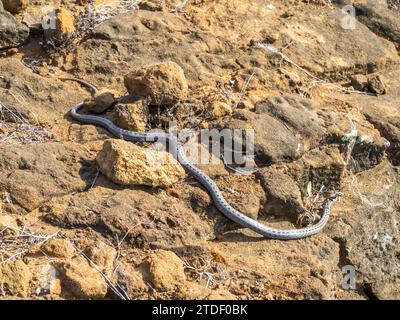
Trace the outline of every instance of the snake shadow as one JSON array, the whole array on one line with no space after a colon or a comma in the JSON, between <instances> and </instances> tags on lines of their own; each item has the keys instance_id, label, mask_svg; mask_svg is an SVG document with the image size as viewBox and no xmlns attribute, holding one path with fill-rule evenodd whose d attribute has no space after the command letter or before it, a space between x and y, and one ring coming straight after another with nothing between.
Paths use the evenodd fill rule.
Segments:
<instances>
[{"instance_id":1,"label":"snake shadow","mask_svg":"<svg viewBox=\"0 0 400 320\"><path fill-rule=\"evenodd\" d=\"M234 243L243 242L241 243L248 242L259 242L273 240L273 239L266 238L262 236L253 235L249 235L239 230L240 231L229 231L223 234L217 236L214 242L236 242Z\"/></svg>"},{"instance_id":2,"label":"snake shadow","mask_svg":"<svg viewBox=\"0 0 400 320\"><path fill-rule=\"evenodd\" d=\"M217 242L256 242L270 240L248 229L241 227L227 218L214 207L212 209L208 211L208 216L210 219L215 221L213 229L215 237L212 241Z\"/></svg>"}]
</instances>

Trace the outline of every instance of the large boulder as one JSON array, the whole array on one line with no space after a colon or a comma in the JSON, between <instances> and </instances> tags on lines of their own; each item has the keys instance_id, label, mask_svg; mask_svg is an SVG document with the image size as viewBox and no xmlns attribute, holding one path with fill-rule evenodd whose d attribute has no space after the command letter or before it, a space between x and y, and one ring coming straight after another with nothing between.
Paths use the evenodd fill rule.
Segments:
<instances>
[{"instance_id":1,"label":"large boulder","mask_svg":"<svg viewBox=\"0 0 400 320\"><path fill-rule=\"evenodd\" d=\"M29 34L29 28L25 25L19 22L8 12L0 10L0 49L4 49L9 48L16 47L20 45L28 38Z\"/></svg>"},{"instance_id":2,"label":"large boulder","mask_svg":"<svg viewBox=\"0 0 400 320\"><path fill-rule=\"evenodd\" d=\"M394 45L376 35L357 19L354 26L343 25L344 16L340 9L324 8L319 7L308 10L307 14L293 15L284 20L284 24L275 25L279 33L279 43L291 43L289 56L299 65L316 74L322 75L326 78L338 79L356 72L361 73L370 73L386 65L398 60L396 50Z\"/></svg>"},{"instance_id":3,"label":"large boulder","mask_svg":"<svg viewBox=\"0 0 400 320\"><path fill-rule=\"evenodd\" d=\"M328 225L325 231L332 238L342 245L342 260L345 264L354 266L357 273L356 278L356 287L365 289L369 297L381 299L400 299L400 290L399 241L400 197L399 170L391 165L387 160L367 171L362 172L356 176L343 188L344 196L341 201L333 208L332 213L333 220Z\"/></svg>"},{"instance_id":4,"label":"large boulder","mask_svg":"<svg viewBox=\"0 0 400 320\"><path fill-rule=\"evenodd\" d=\"M90 158L90 153L80 145L50 142L45 144L15 146L11 145L0 146L0 190L8 192L16 204L27 210L33 210L52 197L79 191L83 191L91 182L95 174L94 168L90 169L92 165L88 161Z\"/></svg>"},{"instance_id":5,"label":"large boulder","mask_svg":"<svg viewBox=\"0 0 400 320\"><path fill-rule=\"evenodd\" d=\"M398 75L400 71L400 67L396 66L381 73L385 80L388 89L385 95L375 97L364 95L347 95L342 98L358 108L363 114L368 122L370 122L390 144L386 151L391 161L394 165L400 165L400 111L399 107L400 103L400 86L398 80Z\"/></svg>"},{"instance_id":6,"label":"large boulder","mask_svg":"<svg viewBox=\"0 0 400 320\"><path fill-rule=\"evenodd\" d=\"M380 162L388 146L387 142L380 134L356 109L348 111L348 115L346 115L330 103L326 104L319 104L294 96L287 95L274 97L259 101L255 107L255 112L240 109L233 118L217 123L220 128L243 129L253 129L255 134L254 141L255 157L257 164L263 166L276 163L287 162L299 159L306 153L322 144L333 143L346 146L348 134L352 131L350 118L357 122L356 144L353 150L351 166L357 171L374 166Z\"/></svg>"},{"instance_id":7,"label":"large boulder","mask_svg":"<svg viewBox=\"0 0 400 320\"><path fill-rule=\"evenodd\" d=\"M400 22L399 15L392 11L388 9L386 5L381 3L378 1L374 2L370 1L367 3L356 3L355 6L357 10L358 18L365 25L371 30L378 35L382 36L394 42L397 47L400 47Z\"/></svg>"},{"instance_id":8,"label":"large boulder","mask_svg":"<svg viewBox=\"0 0 400 320\"><path fill-rule=\"evenodd\" d=\"M213 223L207 215L207 208L210 204L208 194L197 187L186 186L179 188L188 197L182 200L165 192L148 192L135 188L125 188L121 190L115 189L115 185L107 184L107 180L100 176L98 186L86 192L52 199L43 209L46 209L46 221L62 228L74 228L89 227L100 232L106 237L117 234L120 240L125 237L125 242L134 247L141 248L167 247L181 246L185 243L193 243L201 239L212 239L214 235ZM204 201L191 195L190 189L199 192L205 197ZM106 186L100 186L100 181ZM192 208L197 208L195 213Z\"/></svg>"}]
</instances>

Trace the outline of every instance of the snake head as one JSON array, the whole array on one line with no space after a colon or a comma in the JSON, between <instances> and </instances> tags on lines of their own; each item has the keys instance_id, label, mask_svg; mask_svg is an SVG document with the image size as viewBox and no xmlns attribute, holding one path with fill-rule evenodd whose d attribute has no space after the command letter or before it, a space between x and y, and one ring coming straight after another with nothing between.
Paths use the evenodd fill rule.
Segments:
<instances>
[{"instance_id":1,"label":"snake head","mask_svg":"<svg viewBox=\"0 0 400 320\"><path fill-rule=\"evenodd\" d=\"M328 200L333 201L331 202L335 202L339 200L343 195L343 193L341 192L337 192L335 193L330 196L329 196Z\"/></svg>"}]
</instances>

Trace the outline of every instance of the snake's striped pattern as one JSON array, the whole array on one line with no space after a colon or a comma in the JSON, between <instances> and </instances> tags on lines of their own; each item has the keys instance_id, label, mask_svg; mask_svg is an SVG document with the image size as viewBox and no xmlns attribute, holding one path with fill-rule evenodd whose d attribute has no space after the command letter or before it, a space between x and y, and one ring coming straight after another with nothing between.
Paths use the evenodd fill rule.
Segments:
<instances>
[{"instance_id":1,"label":"snake's striped pattern","mask_svg":"<svg viewBox=\"0 0 400 320\"><path fill-rule=\"evenodd\" d=\"M113 123L107 119L97 116L80 114L79 111L83 106L83 101L73 107L70 112L72 117L76 120L82 123L97 125L103 127L116 137L133 142L154 142L160 140L167 141L170 145L170 150L175 150L175 157L185 169L189 173L193 175L209 192L218 210L228 218L242 226L250 229L268 238L287 240L299 239L319 233L328 222L330 213L331 206L340 198L341 193L337 193L326 199L323 205L323 210L321 218L315 225L299 229L291 229L283 230L272 228L246 216L232 207L224 198L220 190L213 180L200 170L189 162L182 147L175 136L164 133L141 133L125 130L118 127ZM76 81L88 87L95 93L97 89L93 86L82 80L73 78L65 78L61 80L67 80Z\"/></svg>"}]
</instances>

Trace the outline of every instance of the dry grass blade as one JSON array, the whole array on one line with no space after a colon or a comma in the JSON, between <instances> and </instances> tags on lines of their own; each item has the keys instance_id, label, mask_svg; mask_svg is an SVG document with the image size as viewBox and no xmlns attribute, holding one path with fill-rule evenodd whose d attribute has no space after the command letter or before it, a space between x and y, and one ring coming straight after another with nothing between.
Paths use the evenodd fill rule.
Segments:
<instances>
[{"instance_id":1,"label":"dry grass blade","mask_svg":"<svg viewBox=\"0 0 400 320\"><path fill-rule=\"evenodd\" d=\"M125 290L118 284L114 284L112 280L92 261L89 257L82 252L71 242L74 248L77 252L80 252L80 255L84 257L90 264L103 278L107 285L113 293L117 296L122 300L130 300L129 296Z\"/></svg>"},{"instance_id":2,"label":"dry grass blade","mask_svg":"<svg viewBox=\"0 0 400 320\"><path fill-rule=\"evenodd\" d=\"M228 275L223 272L221 264L213 262L211 259L207 259L200 257L194 260L191 264L187 261L183 260L185 269L188 273L190 278L194 281L202 282L200 281L206 281L205 287L208 288L212 287L219 281L225 280L229 278Z\"/></svg>"},{"instance_id":3,"label":"dry grass blade","mask_svg":"<svg viewBox=\"0 0 400 320\"><path fill-rule=\"evenodd\" d=\"M27 253L32 246L39 246L43 244L54 237L58 236L58 233L50 234L44 234L34 233L24 226L21 229L8 226L0 230L0 265L17 258L20 259Z\"/></svg>"},{"instance_id":4,"label":"dry grass blade","mask_svg":"<svg viewBox=\"0 0 400 320\"><path fill-rule=\"evenodd\" d=\"M50 133L37 125L33 125L16 109L18 108L7 107L4 103L0 102L0 143L9 144L19 144L42 143L50 139L51 137ZM12 91L7 90L19 103L22 101L10 92Z\"/></svg>"},{"instance_id":5,"label":"dry grass blade","mask_svg":"<svg viewBox=\"0 0 400 320\"><path fill-rule=\"evenodd\" d=\"M308 197L304 199L304 206L306 211L298 216L297 223L298 225L303 227L308 225L313 224L320 219L319 213L323 205L325 199L324 195L325 187L323 184L321 187L315 194L312 193L311 182L309 182L310 189Z\"/></svg>"}]
</instances>

